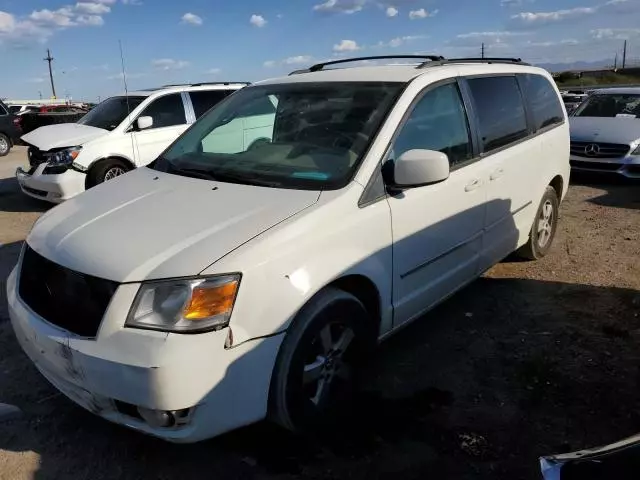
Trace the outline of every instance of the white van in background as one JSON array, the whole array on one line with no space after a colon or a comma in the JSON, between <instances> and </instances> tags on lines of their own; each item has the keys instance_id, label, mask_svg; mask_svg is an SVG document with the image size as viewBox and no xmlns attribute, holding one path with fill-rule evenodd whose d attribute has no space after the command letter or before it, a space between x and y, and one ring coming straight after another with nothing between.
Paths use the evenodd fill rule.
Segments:
<instances>
[{"instance_id":1,"label":"white van in background","mask_svg":"<svg viewBox=\"0 0 640 480\"><path fill-rule=\"evenodd\" d=\"M23 136L22 140L28 145L29 170L18 168L16 175L23 192L29 196L59 204L91 187L151 162L198 118L224 98L248 84L240 82L232 83L226 82L169 86L112 97L102 102L76 123L57 124L41 127Z\"/></svg>"}]
</instances>

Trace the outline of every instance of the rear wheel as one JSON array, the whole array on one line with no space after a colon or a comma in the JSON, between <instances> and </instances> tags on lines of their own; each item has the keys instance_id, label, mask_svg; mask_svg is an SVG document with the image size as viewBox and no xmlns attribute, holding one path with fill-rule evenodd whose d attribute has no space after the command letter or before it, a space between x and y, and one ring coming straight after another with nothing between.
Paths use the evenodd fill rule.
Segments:
<instances>
[{"instance_id":1,"label":"rear wheel","mask_svg":"<svg viewBox=\"0 0 640 480\"><path fill-rule=\"evenodd\" d=\"M88 187L92 187L99 184L117 177L126 173L129 169L128 165L123 161L116 159L108 159L98 163L89 171L87 181Z\"/></svg>"},{"instance_id":2,"label":"rear wheel","mask_svg":"<svg viewBox=\"0 0 640 480\"><path fill-rule=\"evenodd\" d=\"M285 338L279 354L272 380L270 396L270 418L289 430L300 433L323 433L338 421L342 425L349 416L353 403L359 368L375 343L371 320L364 306L355 296L337 289L329 288L321 292L304 307L293 323Z\"/></svg>"},{"instance_id":3,"label":"rear wheel","mask_svg":"<svg viewBox=\"0 0 640 480\"><path fill-rule=\"evenodd\" d=\"M0 157L8 155L10 151L11 147L11 143L9 138L4 134L0 133Z\"/></svg>"},{"instance_id":4,"label":"rear wheel","mask_svg":"<svg viewBox=\"0 0 640 480\"><path fill-rule=\"evenodd\" d=\"M538 209L527 243L516 252L519 257L531 260L537 260L542 258L549 252L556 234L558 218L559 205L558 194L553 187L548 186L543 197Z\"/></svg>"}]
</instances>

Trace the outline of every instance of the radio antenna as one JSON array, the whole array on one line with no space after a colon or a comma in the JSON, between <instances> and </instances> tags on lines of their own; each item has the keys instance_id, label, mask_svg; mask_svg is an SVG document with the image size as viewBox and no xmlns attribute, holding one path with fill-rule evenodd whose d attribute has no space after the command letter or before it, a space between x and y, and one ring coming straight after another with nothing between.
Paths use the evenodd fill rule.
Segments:
<instances>
[{"instance_id":1,"label":"radio antenna","mask_svg":"<svg viewBox=\"0 0 640 480\"><path fill-rule=\"evenodd\" d=\"M122 44L121 40L118 40L121 59L122 75L124 86L125 92L125 96L127 107L127 118L130 119L131 115L131 111L128 92L128 88L126 76L126 72L124 56L123 51ZM132 152L134 164L137 164L136 160L136 156L134 140L133 135L130 136L131 140Z\"/></svg>"}]
</instances>

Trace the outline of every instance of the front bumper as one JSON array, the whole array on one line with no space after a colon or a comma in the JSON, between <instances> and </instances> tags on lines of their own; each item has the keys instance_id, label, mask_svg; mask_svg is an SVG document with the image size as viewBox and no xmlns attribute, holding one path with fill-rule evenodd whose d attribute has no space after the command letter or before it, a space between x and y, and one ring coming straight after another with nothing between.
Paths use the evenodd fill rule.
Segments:
<instances>
[{"instance_id":1,"label":"front bumper","mask_svg":"<svg viewBox=\"0 0 640 480\"><path fill-rule=\"evenodd\" d=\"M20 345L38 369L55 387L80 406L111 421L169 441L187 443L203 440L260 420L266 416L270 381L278 350L284 334L250 341L225 350L226 330L198 335L178 335L152 331L124 328L124 320L139 286L131 284L120 285L106 312L96 339L84 339L53 326L30 310L18 296L18 266L8 278L7 291L10 319ZM123 402L132 406L165 411L189 409L190 413L188 422L175 427L157 428L123 411L117 406Z\"/></svg>"},{"instance_id":2,"label":"front bumper","mask_svg":"<svg viewBox=\"0 0 640 480\"><path fill-rule=\"evenodd\" d=\"M84 191L85 187L86 174L71 169L59 174L44 174L47 163L42 163L36 167L34 171L27 172L19 167L16 171L16 178L23 192L31 197L55 203L61 203Z\"/></svg>"},{"instance_id":3,"label":"front bumper","mask_svg":"<svg viewBox=\"0 0 640 480\"><path fill-rule=\"evenodd\" d=\"M575 155L570 155L570 163L573 170L583 171L615 173L630 178L640 178L640 156L633 156L629 155L624 157L614 158L593 158L583 157Z\"/></svg>"}]
</instances>

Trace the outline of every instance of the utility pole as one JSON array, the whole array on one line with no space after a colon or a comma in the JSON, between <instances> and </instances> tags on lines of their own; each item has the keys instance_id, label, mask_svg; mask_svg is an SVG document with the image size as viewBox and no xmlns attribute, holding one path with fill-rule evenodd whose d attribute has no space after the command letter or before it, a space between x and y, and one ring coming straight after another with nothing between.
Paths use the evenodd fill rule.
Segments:
<instances>
[{"instance_id":1,"label":"utility pole","mask_svg":"<svg viewBox=\"0 0 640 480\"><path fill-rule=\"evenodd\" d=\"M623 51L622 64L622 69L625 69L626 65L627 44L627 40L625 40L624 43Z\"/></svg>"},{"instance_id":2,"label":"utility pole","mask_svg":"<svg viewBox=\"0 0 640 480\"><path fill-rule=\"evenodd\" d=\"M485 45L483 41L481 48L481 58L484 59L485 57Z\"/></svg>"},{"instance_id":3,"label":"utility pole","mask_svg":"<svg viewBox=\"0 0 640 480\"><path fill-rule=\"evenodd\" d=\"M51 55L50 51L51 50L47 49L47 57L43 60L48 62L49 73L52 91L52 94L54 99L56 98L56 94L53 77L52 70L52 63L54 59Z\"/></svg>"},{"instance_id":4,"label":"utility pole","mask_svg":"<svg viewBox=\"0 0 640 480\"><path fill-rule=\"evenodd\" d=\"M614 71L617 70L617 65L618 53L616 52L614 60Z\"/></svg>"}]
</instances>

